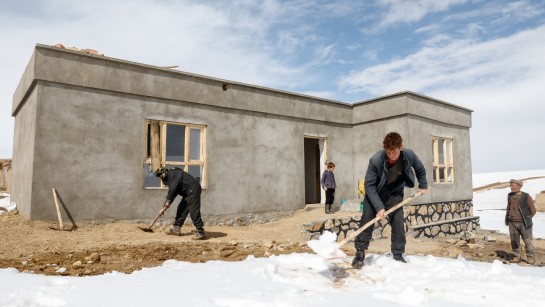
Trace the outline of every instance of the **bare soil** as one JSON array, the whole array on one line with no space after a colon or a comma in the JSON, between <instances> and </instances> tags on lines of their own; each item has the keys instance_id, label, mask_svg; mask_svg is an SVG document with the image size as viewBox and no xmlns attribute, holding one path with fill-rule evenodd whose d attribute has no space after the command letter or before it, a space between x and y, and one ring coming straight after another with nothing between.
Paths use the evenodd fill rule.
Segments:
<instances>
[{"instance_id":1,"label":"bare soil","mask_svg":"<svg viewBox=\"0 0 545 307\"><path fill-rule=\"evenodd\" d=\"M306 239L302 230L302 225L315 221L357 214L357 213L338 212L332 215L326 215L321 205L311 205L290 217L275 222L241 227L213 226L206 228L207 240L193 241L193 226L184 226L182 230L183 236L171 236L164 234L170 227L155 227L152 233L145 232L138 228L148 225L129 222L83 225L73 231L61 231L57 223L38 221L32 221L14 212L0 215L0 232L2 236L2 243L0 247L0 268L16 268L21 271L50 275L69 275L73 276L96 275L114 271L129 273L143 268L159 266L166 260L171 259L192 262L205 262L213 260L232 261L240 261L251 255L258 257L294 253L313 253L306 245ZM473 245L454 237L438 239L417 239L407 236L407 255L430 255L455 258L461 253L466 259L490 262L497 259L507 262L509 258L510 245L508 236L488 231L481 231L476 237ZM388 253L390 249L390 238L382 238L371 243L369 253ZM540 264L544 261L545 241L538 239L533 241L537 249L537 259ZM343 249L349 256L354 254L353 243L349 243ZM484 236L494 236L497 242L485 242Z\"/></svg>"}]
</instances>

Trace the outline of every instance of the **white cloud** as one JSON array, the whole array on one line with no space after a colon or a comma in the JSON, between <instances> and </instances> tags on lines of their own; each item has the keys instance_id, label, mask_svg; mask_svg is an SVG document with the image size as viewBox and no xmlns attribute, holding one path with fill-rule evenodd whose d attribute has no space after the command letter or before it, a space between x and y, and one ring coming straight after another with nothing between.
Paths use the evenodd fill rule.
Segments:
<instances>
[{"instance_id":1,"label":"white cloud","mask_svg":"<svg viewBox=\"0 0 545 307\"><path fill-rule=\"evenodd\" d=\"M414 53L399 59L353 72L341 79L340 83L343 88L351 92L371 93L378 96L401 91L409 90L418 92L473 109L473 126L471 130L473 167L475 171L498 170L507 170L515 164L520 169L530 169L536 167L545 167L542 157L545 156L545 146L536 140L536 136L545 130L545 106L542 101L545 96L545 52L545 40L539 38L545 37L545 25L537 28L517 33L508 37L482 42L470 40L452 40L447 44L435 47L425 47Z\"/></svg>"},{"instance_id":2,"label":"white cloud","mask_svg":"<svg viewBox=\"0 0 545 307\"><path fill-rule=\"evenodd\" d=\"M380 26L384 28L394 24L401 23L413 22L421 20L424 17L429 14L447 10L449 7L467 2L467 0L446 0L442 1L428 0L418 0L414 1L400 0L379 0L378 4L383 7L387 8L387 12L383 16Z\"/></svg>"},{"instance_id":3,"label":"white cloud","mask_svg":"<svg viewBox=\"0 0 545 307\"><path fill-rule=\"evenodd\" d=\"M506 86L519 83L524 84L527 80L536 78L545 79L545 57L538 55L545 54L545 40L536 39L545 36L545 26L534 29L526 31L504 38L483 42L478 42L471 40L453 40L449 43L438 47L426 47L405 57L358 71L354 71L340 80L341 86L350 92L366 92L379 95L406 90L423 91L429 92L441 88L461 89L475 87L485 84L489 87L504 89ZM444 36L439 39L444 40Z\"/></svg>"}]
</instances>

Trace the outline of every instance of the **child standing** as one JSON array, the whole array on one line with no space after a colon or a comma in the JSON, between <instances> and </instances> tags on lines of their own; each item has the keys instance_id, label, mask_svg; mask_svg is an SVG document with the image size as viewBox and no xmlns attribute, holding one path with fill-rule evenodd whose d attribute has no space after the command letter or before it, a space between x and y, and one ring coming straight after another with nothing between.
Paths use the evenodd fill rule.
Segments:
<instances>
[{"instance_id":1,"label":"child standing","mask_svg":"<svg viewBox=\"0 0 545 307\"><path fill-rule=\"evenodd\" d=\"M334 213L332 210L332 206L334 199L334 197L336 186L335 178L333 172L335 165L332 161L327 164L327 168L324 172L321 179L321 183L322 187L325 191L326 196L325 205L325 213L328 214Z\"/></svg>"}]
</instances>

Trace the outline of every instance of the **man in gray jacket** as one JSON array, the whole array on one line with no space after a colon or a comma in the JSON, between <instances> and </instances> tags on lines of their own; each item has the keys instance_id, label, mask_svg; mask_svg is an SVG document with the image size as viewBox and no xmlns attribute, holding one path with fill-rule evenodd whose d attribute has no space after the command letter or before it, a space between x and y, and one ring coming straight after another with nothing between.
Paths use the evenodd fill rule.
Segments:
<instances>
[{"instance_id":1,"label":"man in gray jacket","mask_svg":"<svg viewBox=\"0 0 545 307\"><path fill-rule=\"evenodd\" d=\"M365 195L364 208L360 223L360 227L364 225L376 217L386 218L385 211L403 201L405 187L411 188L415 186L415 174L418 181L418 192L425 194L428 190L425 167L413 151L403 147L402 138L397 132L389 132L383 140L383 149L371 156L365 178ZM406 262L402 255L405 251L406 239L404 228L404 217L402 207L389 214L388 221L391 226L391 250L395 261ZM357 236L355 242L356 254L352 262L352 267L359 269L364 265L365 252L368 248L374 227L372 225Z\"/></svg>"},{"instance_id":2,"label":"man in gray jacket","mask_svg":"<svg viewBox=\"0 0 545 307\"><path fill-rule=\"evenodd\" d=\"M515 179L510 179L510 187L511 191L508 195L508 201L505 219L505 222L509 229L512 251L513 249L514 258L512 262L517 263L521 262L520 251L520 238L522 238L525 244L527 263L534 265L535 263L535 250L533 243L532 227L533 225L532 218L536 213L536 209L532 197L527 193L521 191L521 187L523 186L523 182Z\"/></svg>"}]
</instances>

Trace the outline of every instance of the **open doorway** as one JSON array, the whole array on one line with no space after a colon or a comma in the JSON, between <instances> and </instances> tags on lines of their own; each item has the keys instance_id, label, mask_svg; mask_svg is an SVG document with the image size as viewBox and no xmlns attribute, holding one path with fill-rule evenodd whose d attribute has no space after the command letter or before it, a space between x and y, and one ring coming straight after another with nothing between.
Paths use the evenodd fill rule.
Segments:
<instances>
[{"instance_id":1,"label":"open doorway","mask_svg":"<svg viewBox=\"0 0 545 307\"><path fill-rule=\"evenodd\" d=\"M310 137L305 137L304 140L305 185L305 204L321 203L321 200L325 200L325 193L321 188L320 182L321 176L324 170L324 164L326 160L325 153L326 155L326 138Z\"/></svg>"}]
</instances>

